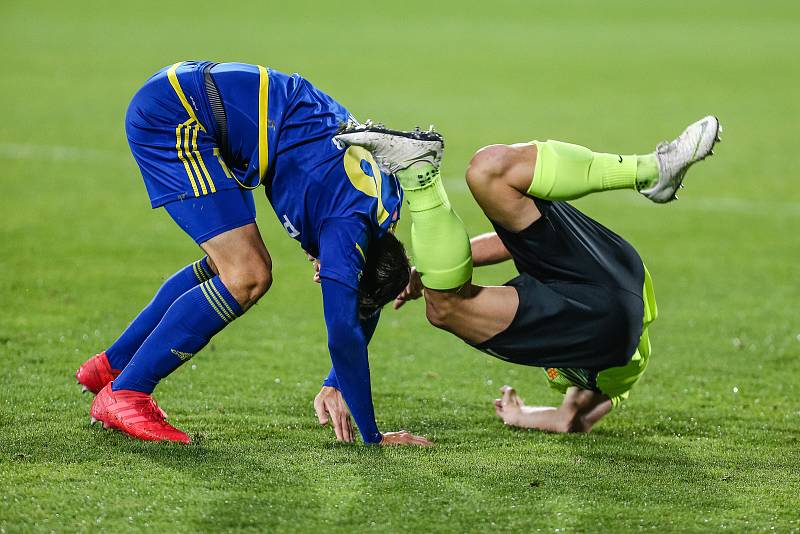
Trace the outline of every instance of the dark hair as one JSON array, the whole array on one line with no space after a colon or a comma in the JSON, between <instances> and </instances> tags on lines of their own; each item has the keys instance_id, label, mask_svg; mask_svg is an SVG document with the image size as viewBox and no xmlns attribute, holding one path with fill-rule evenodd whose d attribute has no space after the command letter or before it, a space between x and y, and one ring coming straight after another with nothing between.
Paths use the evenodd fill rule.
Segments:
<instances>
[{"instance_id":1,"label":"dark hair","mask_svg":"<svg viewBox=\"0 0 800 534\"><path fill-rule=\"evenodd\" d=\"M359 317L363 320L372 316L382 307L396 298L399 293L407 286L410 276L410 264L403 245L391 232L369 243L366 258L366 262L360 282L359 295Z\"/></svg>"}]
</instances>

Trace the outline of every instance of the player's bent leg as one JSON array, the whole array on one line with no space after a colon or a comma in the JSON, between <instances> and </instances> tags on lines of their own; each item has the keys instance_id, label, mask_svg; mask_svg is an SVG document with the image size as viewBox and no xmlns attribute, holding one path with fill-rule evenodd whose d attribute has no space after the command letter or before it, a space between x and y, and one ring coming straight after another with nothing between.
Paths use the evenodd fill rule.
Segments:
<instances>
[{"instance_id":1,"label":"player's bent leg","mask_svg":"<svg viewBox=\"0 0 800 534\"><path fill-rule=\"evenodd\" d=\"M148 305L143 309L109 348L84 362L76 373L76 378L83 387L83 391L89 391L96 394L108 383L112 381L124 368L144 341L160 321L166 311L177 298L190 289L214 276L215 270L207 256L181 269L164 282Z\"/></svg>"},{"instance_id":2,"label":"player's bent leg","mask_svg":"<svg viewBox=\"0 0 800 534\"><path fill-rule=\"evenodd\" d=\"M91 410L92 418L103 422L104 426L116 428L136 438L188 442L188 436L168 424L150 395L159 382L207 345L210 339L241 314L266 292L271 282L271 261L256 226L252 194L248 191L228 190L207 196L168 204L167 210L176 222L197 242L202 246L212 260L209 265L221 274L212 277L182 294L170 306L157 326L142 344L120 375L96 397ZM236 297L228 287L229 283Z\"/></svg>"},{"instance_id":3,"label":"player's bent leg","mask_svg":"<svg viewBox=\"0 0 800 534\"><path fill-rule=\"evenodd\" d=\"M245 311L254 304L267 292L272 283L272 261L256 224L252 223L215 236L201 245L212 261L222 282Z\"/></svg>"},{"instance_id":4,"label":"player's bent leg","mask_svg":"<svg viewBox=\"0 0 800 534\"><path fill-rule=\"evenodd\" d=\"M534 203L526 196L536 163L538 150L536 144L516 144L514 145L493 145L482 148L473 156L466 173L466 180L473 196L489 219L512 231L521 231L540 218L541 214Z\"/></svg>"},{"instance_id":5,"label":"player's bent leg","mask_svg":"<svg viewBox=\"0 0 800 534\"><path fill-rule=\"evenodd\" d=\"M444 291L426 289L424 293L427 318L432 325L452 333L466 342L473 345L485 342L509 327L515 317L519 302L518 294L515 288L507 286L482 286L467 284L458 290Z\"/></svg>"},{"instance_id":6,"label":"player's bent leg","mask_svg":"<svg viewBox=\"0 0 800 534\"><path fill-rule=\"evenodd\" d=\"M521 230L535 220L525 213L524 196L532 196L546 200L571 200L596 192L619 189L638 189L651 185L658 177L658 163L655 155L637 156L625 156L614 154L596 153L585 147L553 140L542 142L538 141L511 145L491 145L483 148L474 155L467 172L467 181L473 193L489 217L510 230ZM522 214L508 220L516 210L522 210ZM517 223L517 219L528 223ZM516 196L509 189L521 196Z\"/></svg>"}]
</instances>

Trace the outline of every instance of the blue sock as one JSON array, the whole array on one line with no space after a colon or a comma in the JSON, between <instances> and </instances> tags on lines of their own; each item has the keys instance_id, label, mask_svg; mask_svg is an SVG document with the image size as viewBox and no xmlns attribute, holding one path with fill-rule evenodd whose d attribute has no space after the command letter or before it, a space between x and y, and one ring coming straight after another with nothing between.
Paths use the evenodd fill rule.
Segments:
<instances>
[{"instance_id":1,"label":"blue sock","mask_svg":"<svg viewBox=\"0 0 800 534\"><path fill-rule=\"evenodd\" d=\"M147 338L121 373L112 383L113 390L123 389L151 393L160 380L165 377L203 348L213 336L242 313L242 309L217 276L189 290L175 300L154 330Z\"/></svg>"},{"instance_id":2,"label":"blue sock","mask_svg":"<svg viewBox=\"0 0 800 534\"><path fill-rule=\"evenodd\" d=\"M192 288L214 276L213 272L208 263L208 258L204 257L173 274L159 289L151 302L144 308L106 352L111 368L121 370L125 367L142 344L158 324L168 309L176 299Z\"/></svg>"}]
</instances>

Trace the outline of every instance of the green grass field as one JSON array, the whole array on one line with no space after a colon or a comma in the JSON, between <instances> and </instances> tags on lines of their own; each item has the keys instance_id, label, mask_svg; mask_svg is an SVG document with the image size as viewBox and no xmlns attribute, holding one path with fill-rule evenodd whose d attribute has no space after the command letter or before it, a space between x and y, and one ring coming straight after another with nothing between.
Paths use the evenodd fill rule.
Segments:
<instances>
[{"instance_id":1,"label":"green grass field","mask_svg":"<svg viewBox=\"0 0 800 534\"><path fill-rule=\"evenodd\" d=\"M117 530L424 531L769 531L800 531L800 311L800 192L797 165L800 11L794 2L478 2L190 2L11 2L0 4L0 110L0 532ZM500 385L513 383L528 402L558 403L538 370L493 360L427 324L421 302L396 313L387 310L371 348L374 399L381 429L422 432L437 443L432 449L387 449L337 445L330 430L318 428L311 403L329 366L319 292L301 250L285 233L259 192L259 221L275 263L275 285L258 306L216 338L206 350L159 386L157 397L174 422L194 436L190 447L142 443L88 426L89 397L80 395L72 374L86 357L108 346L167 276L200 254L162 210L152 211L124 137L123 120L128 99L150 74L167 63L193 58L248 61L303 74L357 113L403 128L434 123L449 139L444 171L451 198L473 234L490 229L461 180L471 153L484 144L554 137L613 152L644 152L708 112L720 116L726 131L716 156L693 170L679 202L658 207L630 192L609 193L577 202L581 208L630 240L640 250L654 277L661 317L650 330L655 350L648 372L623 406L588 435L563 436L506 429L490 407ZM501 283L515 274L507 264L479 273L478 281Z\"/></svg>"}]
</instances>

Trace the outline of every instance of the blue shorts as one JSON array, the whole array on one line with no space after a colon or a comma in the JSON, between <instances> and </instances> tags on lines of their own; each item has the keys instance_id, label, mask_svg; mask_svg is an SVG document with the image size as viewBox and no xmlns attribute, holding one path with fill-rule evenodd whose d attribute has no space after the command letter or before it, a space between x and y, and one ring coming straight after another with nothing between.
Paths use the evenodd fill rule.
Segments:
<instances>
[{"instance_id":1,"label":"blue shorts","mask_svg":"<svg viewBox=\"0 0 800 534\"><path fill-rule=\"evenodd\" d=\"M199 245L224 232L255 222L256 210L252 191L240 188L219 191L213 194L174 201L163 206L177 224Z\"/></svg>"},{"instance_id":2,"label":"blue shorts","mask_svg":"<svg viewBox=\"0 0 800 534\"><path fill-rule=\"evenodd\" d=\"M201 80L202 69L177 68L173 66L161 70L150 78L132 99L126 114L126 132L132 153L140 169L153 209L163 205L178 225L199 244L223 232L255 221L255 208L252 192L240 186L241 179L223 160L215 138L215 124Z\"/></svg>"},{"instance_id":3,"label":"blue shorts","mask_svg":"<svg viewBox=\"0 0 800 534\"><path fill-rule=\"evenodd\" d=\"M238 178L222 159L216 140L215 124L201 80L202 69L177 68L173 67L163 69L151 77L135 95L128 107L125 124L128 141L133 155L140 168L151 203L154 208L175 200L210 195L222 190L239 188Z\"/></svg>"}]
</instances>

